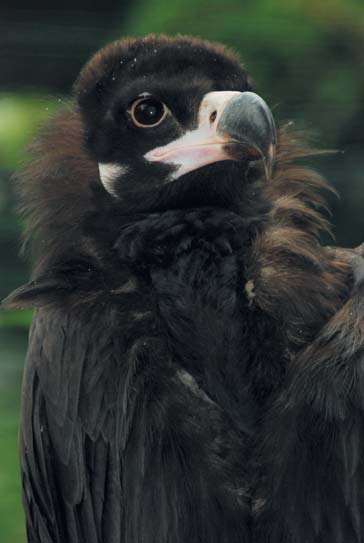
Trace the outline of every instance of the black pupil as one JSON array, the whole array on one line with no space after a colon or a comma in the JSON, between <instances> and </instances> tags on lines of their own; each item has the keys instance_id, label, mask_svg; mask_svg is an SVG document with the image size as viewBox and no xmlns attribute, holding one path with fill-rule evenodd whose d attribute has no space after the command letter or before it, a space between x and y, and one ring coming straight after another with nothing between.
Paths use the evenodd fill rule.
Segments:
<instances>
[{"instance_id":1,"label":"black pupil","mask_svg":"<svg viewBox=\"0 0 364 543\"><path fill-rule=\"evenodd\" d=\"M135 107L134 114L135 118L140 124L145 125L153 125L157 123L162 117L164 113L164 105L157 100L150 98L142 101Z\"/></svg>"}]
</instances>

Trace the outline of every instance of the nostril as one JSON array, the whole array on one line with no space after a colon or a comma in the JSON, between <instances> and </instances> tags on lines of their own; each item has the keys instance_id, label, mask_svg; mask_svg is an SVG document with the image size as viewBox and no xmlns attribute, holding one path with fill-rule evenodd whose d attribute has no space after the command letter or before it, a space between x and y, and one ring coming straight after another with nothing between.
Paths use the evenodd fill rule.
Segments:
<instances>
[{"instance_id":1,"label":"nostril","mask_svg":"<svg viewBox=\"0 0 364 543\"><path fill-rule=\"evenodd\" d=\"M217 115L217 111L215 110L211 113L210 118L210 123L212 124L216 119Z\"/></svg>"}]
</instances>

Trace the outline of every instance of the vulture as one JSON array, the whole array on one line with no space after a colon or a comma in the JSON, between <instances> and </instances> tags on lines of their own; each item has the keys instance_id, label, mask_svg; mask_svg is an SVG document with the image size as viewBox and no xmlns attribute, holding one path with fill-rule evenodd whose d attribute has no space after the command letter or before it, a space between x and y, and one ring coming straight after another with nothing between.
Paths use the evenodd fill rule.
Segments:
<instances>
[{"instance_id":1,"label":"vulture","mask_svg":"<svg viewBox=\"0 0 364 543\"><path fill-rule=\"evenodd\" d=\"M31 280L6 298L9 307L35 307L24 373L19 443L22 486L28 543L364 543L364 262L362 249L345 249L322 245L320 238L329 228L325 195L330 186L304 160L316 152L290 125L277 127L267 103L254 91L251 77L236 55L224 46L185 36L150 36L115 41L94 55L79 74L70 101L49 122L29 148L30 158L17 180L21 210L27 218L26 240L31 244L34 265Z\"/></svg>"}]
</instances>

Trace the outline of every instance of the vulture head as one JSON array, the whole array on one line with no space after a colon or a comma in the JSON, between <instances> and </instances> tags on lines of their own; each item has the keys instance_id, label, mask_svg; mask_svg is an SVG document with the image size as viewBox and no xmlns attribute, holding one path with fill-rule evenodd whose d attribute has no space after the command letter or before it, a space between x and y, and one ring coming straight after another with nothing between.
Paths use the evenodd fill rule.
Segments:
<instances>
[{"instance_id":1,"label":"vulture head","mask_svg":"<svg viewBox=\"0 0 364 543\"><path fill-rule=\"evenodd\" d=\"M248 73L233 54L221 46L185 37L170 38L150 36L146 38L115 42L97 53L83 69L76 84L75 89L84 129L86 147L98 166L100 179L107 192L123 204L142 210L205 205L236 205L245 179L256 169L268 176L272 163L276 141L275 125L270 110L262 98L252 92Z\"/></svg>"}]
</instances>

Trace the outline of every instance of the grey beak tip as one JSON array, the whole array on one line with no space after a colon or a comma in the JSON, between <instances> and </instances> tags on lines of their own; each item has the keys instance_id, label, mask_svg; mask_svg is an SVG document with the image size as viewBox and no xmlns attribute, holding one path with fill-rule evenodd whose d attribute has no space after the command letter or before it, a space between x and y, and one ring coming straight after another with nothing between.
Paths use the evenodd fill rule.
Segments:
<instances>
[{"instance_id":1,"label":"grey beak tip","mask_svg":"<svg viewBox=\"0 0 364 543\"><path fill-rule=\"evenodd\" d=\"M269 150L276 145L277 137L276 129L274 119L270 109L266 102L258 94L248 91L232 98L227 105L221 116L218 127L219 131L229 134L231 137L244 144L250 145L259 150L264 158L269 160Z\"/></svg>"}]
</instances>

